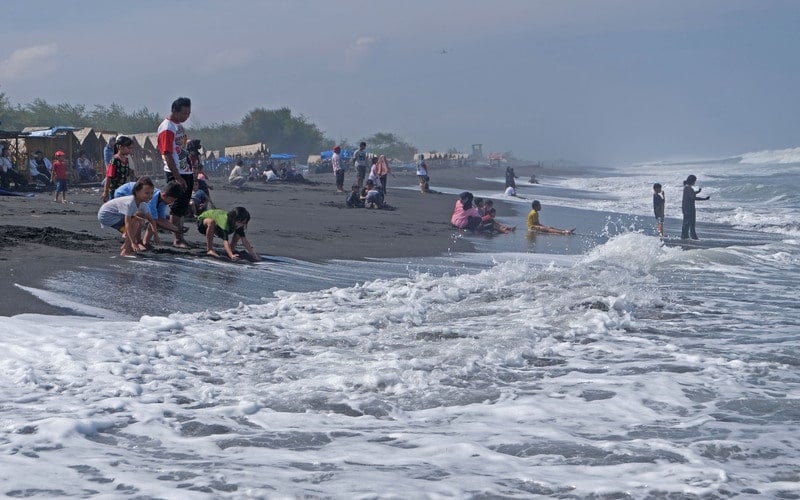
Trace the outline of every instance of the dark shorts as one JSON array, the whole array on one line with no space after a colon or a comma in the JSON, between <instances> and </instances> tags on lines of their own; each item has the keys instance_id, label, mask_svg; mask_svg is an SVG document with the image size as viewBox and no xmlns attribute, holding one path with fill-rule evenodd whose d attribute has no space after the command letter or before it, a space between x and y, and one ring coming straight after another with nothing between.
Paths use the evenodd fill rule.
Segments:
<instances>
[{"instance_id":1,"label":"dark shorts","mask_svg":"<svg viewBox=\"0 0 800 500\"><path fill-rule=\"evenodd\" d=\"M206 227L203 222L206 219L197 219L197 229L200 234L205 235L206 233ZM224 232L220 227L215 227L215 236L227 241L227 236Z\"/></svg>"},{"instance_id":2,"label":"dark shorts","mask_svg":"<svg viewBox=\"0 0 800 500\"><path fill-rule=\"evenodd\" d=\"M170 207L171 211L171 214L179 217L183 217L190 213L190 203L192 191L193 190L194 178L192 174L181 174L181 178L183 178L186 183L186 188ZM171 172L166 172L166 182L174 180L174 178Z\"/></svg>"},{"instance_id":3,"label":"dark shorts","mask_svg":"<svg viewBox=\"0 0 800 500\"><path fill-rule=\"evenodd\" d=\"M60 192L67 193L68 183L66 179L59 179L57 180L56 181L56 186L55 190L56 192Z\"/></svg>"}]
</instances>

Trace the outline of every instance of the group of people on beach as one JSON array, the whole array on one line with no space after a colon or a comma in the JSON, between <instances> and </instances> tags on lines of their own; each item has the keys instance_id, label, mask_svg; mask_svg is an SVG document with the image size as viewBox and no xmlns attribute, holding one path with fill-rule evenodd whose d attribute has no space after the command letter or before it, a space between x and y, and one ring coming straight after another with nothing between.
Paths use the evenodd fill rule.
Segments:
<instances>
[{"instance_id":1,"label":"group of people on beach","mask_svg":"<svg viewBox=\"0 0 800 500\"><path fill-rule=\"evenodd\" d=\"M205 237L206 255L220 257L213 245L215 236L221 238L226 255L230 260L238 260L241 254L235 250L239 242L245 247L248 260L259 261L260 257L246 237L245 231L250 218L249 212L241 206L229 211L213 208L200 161L200 140L189 141L182 125L191 115L191 100L182 96L172 103L170 115L163 120L158 129L158 148L164 162L165 184L162 190L156 189L153 180L145 175L133 181L135 174L129 165L128 157L134 141L128 136L117 136L113 142L113 156L108 160L102 198L103 203L98 212L98 219L102 227L111 228L121 233L123 241L120 250L121 256L132 256L148 249L152 243L161 243L158 234L159 228L173 233L173 247L186 250L190 246L184 237L189 228L183 225L184 218L196 214L198 232ZM193 194L199 191L204 193L193 198Z\"/></svg>"},{"instance_id":2,"label":"group of people on beach","mask_svg":"<svg viewBox=\"0 0 800 500\"><path fill-rule=\"evenodd\" d=\"M63 151L57 150L54 154L55 158L52 162L46 158L41 150L36 150L29 162L30 180L34 183L41 184L44 189L55 191L54 201L57 203L60 195L63 204L67 204L67 195L69 175L69 167ZM5 142L0 142L0 188L6 191L10 190L12 182L16 190L27 190L30 181L16 170L9 156L9 145ZM80 163L76 163L76 175L81 176L81 170Z\"/></svg>"},{"instance_id":3,"label":"group of people on beach","mask_svg":"<svg viewBox=\"0 0 800 500\"><path fill-rule=\"evenodd\" d=\"M681 233L681 239L688 239L699 240L696 231L696 207L695 202L699 200L704 201L710 199L710 196L701 197L699 195L703 188L694 189L697 180L696 176L692 174L683 182L682 203L681 205L683 218ZM665 215L665 194L662 185L656 182L653 186L653 205L656 222L656 229L660 237L665 237L663 226Z\"/></svg>"},{"instance_id":4,"label":"group of people on beach","mask_svg":"<svg viewBox=\"0 0 800 500\"><path fill-rule=\"evenodd\" d=\"M451 217L451 223L455 228L467 230L474 232L487 234L496 233L508 233L516 230L516 226L508 226L496 220L496 211L491 200L485 200L482 198L475 198L471 192L466 191L461 193L456 201L453 213Z\"/></svg>"},{"instance_id":5,"label":"group of people on beach","mask_svg":"<svg viewBox=\"0 0 800 500\"><path fill-rule=\"evenodd\" d=\"M385 155L369 155L366 151L366 142L362 141L350 160L351 165L356 169L356 181L352 186L360 192L369 184L380 191L384 199L387 194L388 175L394 176L388 161ZM342 157L341 146L337 145L332 149L331 164L332 172L335 178L336 192L344 193L345 174L349 169L347 163Z\"/></svg>"}]
</instances>

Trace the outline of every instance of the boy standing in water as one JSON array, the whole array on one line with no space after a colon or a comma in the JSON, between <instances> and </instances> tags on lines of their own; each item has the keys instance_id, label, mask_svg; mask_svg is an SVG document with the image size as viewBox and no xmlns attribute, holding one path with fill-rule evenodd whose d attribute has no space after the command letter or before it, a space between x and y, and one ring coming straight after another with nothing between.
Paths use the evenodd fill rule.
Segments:
<instances>
[{"instance_id":1,"label":"boy standing in water","mask_svg":"<svg viewBox=\"0 0 800 500\"><path fill-rule=\"evenodd\" d=\"M659 236L664 237L663 227L665 208L665 196L660 183L655 183L653 186L653 205L656 222L656 226Z\"/></svg>"},{"instance_id":2,"label":"boy standing in water","mask_svg":"<svg viewBox=\"0 0 800 500\"><path fill-rule=\"evenodd\" d=\"M207 210L198 216L197 227L198 231L206 236L207 256L220 257L214 249L213 244L214 235L220 237L223 241L223 245L228 257L235 262L241 256L234 251L240 239L249 255L249 260L256 261L262 260L245 236L245 230L250 219L250 213L243 207L237 207L229 212L218 209ZM230 244L227 238L233 234Z\"/></svg>"}]
</instances>

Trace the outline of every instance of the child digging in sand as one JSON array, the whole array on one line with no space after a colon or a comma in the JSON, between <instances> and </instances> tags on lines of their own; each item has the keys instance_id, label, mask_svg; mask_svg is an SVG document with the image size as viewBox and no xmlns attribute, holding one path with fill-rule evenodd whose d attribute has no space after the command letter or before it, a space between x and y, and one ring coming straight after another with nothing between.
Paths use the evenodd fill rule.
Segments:
<instances>
[{"instance_id":1,"label":"child digging in sand","mask_svg":"<svg viewBox=\"0 0 800 500\"><path fill-rule=\"evenodd\" d=\"M250 213L243 207L237 207L228 212L218 209L207 210L198 216L197 227L198 231L206 236L207 256L219 257L213 246L213 240L215 235L223 239L223 246L228 257L235 262L241 256L234 251L240 239L248 254L248 259L252 261L262 260L245 236L245 230L250 219ZM227 239L233 234L230 243Z\"/></svg>"},{"instance_id":2,"label":"child digging in sand","mask_svg":"<svg viewBox=\"0 0 800 500\"><path fill-rule=\"evenodd\" d=\"M151 199L154 191L154 185L150 177L141 177L134 185L132 195L113 199L104 203L98 211L98 219L102 227L108 227L118 230L123 236L123 242L120 253L121 256L131 256L144 251L146 248L142 240L142 233L148 223L155 228L155 224L146 205Z\"/></svg>"}]
</instances>

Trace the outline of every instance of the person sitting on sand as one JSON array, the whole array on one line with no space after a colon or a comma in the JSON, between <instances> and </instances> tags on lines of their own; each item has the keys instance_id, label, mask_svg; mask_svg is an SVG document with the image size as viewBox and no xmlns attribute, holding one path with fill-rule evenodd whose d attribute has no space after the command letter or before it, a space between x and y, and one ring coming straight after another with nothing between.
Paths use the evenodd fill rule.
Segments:
<instances>
[{"instance_id":1,"label":"person sitting on sand","mask_svg":"<svg viewBox=\"0 0 800 500\"><path fill-rule=\"evenodd\" d=\"M10 189L10 185L13 181L17 190L26 187L28 183L24 176L17 172L9 156L9 145L6 143L0 143L0 187L6 190Z\"/></svg>"},{"instance_id":2,"label":"person sitting on sand","mask_svg":"<svg viewBox=\"0 0 800 500\"><path fill-rule=\"evenodd\" d=\"M349 208L364 208L366 203L362 200L361 195L358 184L353 184L351 187L351 191L348 195L346 199L346 206Z\"/></svg>"},{"instance_id":3,"label":"person sitting on sand","mask_svg":"<svg viewBox=\"0 0 800 500\"><path fill-rule=\"evenodd\" d=\"M50 181L52 168L52 165L49 159L45 158L43 152L40 150L36 150L29 164L30 175L31 181L37 181L42 183L48 188L52 186Z\"/></svg>"},{"instance_id":4,"label":"person sitting on sand","mask_svg":"<svg viewBox=\"0 0 800 500\"><path fill-rule=\"evenodd\" d=\"M377 187L373 181L367 179L363 191L364 193L362 197L365 208L385 208L383 192Z\"/></svg>"},{"instance_id":5,"label":"person sitting on sand","mask_svg":"<svg viewBox=\"0 0 800 500\"><path fill-rule=\"evenodd\" d=\"M555 234L569 235L574 233L575 228L567 230L544 225L539 222L539 213L542 208L541 203L537 200L532 201L532 210L528 213L527 222L528 230L532 231Z\"/></svg>"},{"instance_id":6,"label":"person sitting on sand","mask_svg":"<svg viewBox=\"0 0 800 500\"><path fill-rule=\"evenodd\" d=\"M496 215L496 209L493 207L486 209L486 214L482 218L481 226L485 232L490 232L507 233L515 231L516 226L509 226L501 223L495 219Z\"/></svg>"},{"instance_id":7,"label":"person sitting on sand","mask_svg":"<svg viewBox=\"0 0 800 500\"><path fill-rule=\"evenodd\" d=\"M249 212L243 207L237 207L228 212L220 209L207 210L198 216L197 227L198 231L206 237L207 256L220 257L214 249L213 244L214 235L220 237L223 241L223 246L228 257L234 261L240 259L240 254L235 252L236 246L240 240L248 253L247 258L252 261L258 261L262 259L254 249L245 235L245 231L250 218ZM230 243L227 239L232 235Z\"/></svg>"},{"instance_id":8,"label":"person sitting on sand","mask_svg":"<svg viewBox=\"0 0 800 500\"><path fill-rule=\"evenodd\" d=\"M239 189L243 187L247 179L243 175L243 160L239 159L236 163L234 167L231 171L229 175L228 182L232 185Z\"/></svg>"},{"instance_id":9,"label":"person sitting on sand","mask_svg":"<svg viewBox=\"0 0 800 500\"><path fill-rule=\"evenodd\" d=\"M481 216L477 208L473 204L474 197L472 193L466 191L461 193L456 201L453 213L451 217L451 224L456 228L474 231L478 229L482 221Z\"/></svg>"},{"instance_id":10,"label":"person sitting on sand","mask_svg":"<svg viewBox=\"0 0 800 500\"><path fill-rule=\"evenodd\" d=\"M516 226L510 226L503 224L496 220L496 210L493 206L493 200L485 200L484 204L481 227L483 231L505 233L516 231Z\"/></svg>"},{"instance_id":11,"label":"person sitting on sand","mask_svg":"<svg viewBox=\"0 0 800 500\"><path fill-rule=\"evenodd\" d=\"M142 233L148 223L155 227L155 222L152 218L146 205L152 198L155 186L149 177L141 177L134 185L132 195L115 198L104 203L98 211L98 219L102 227L110 227L120 232L123 236L123 242L120 253L121 256L129 256L143 252L146 248L142 239Z\"/></svg>"}]
</instances>

